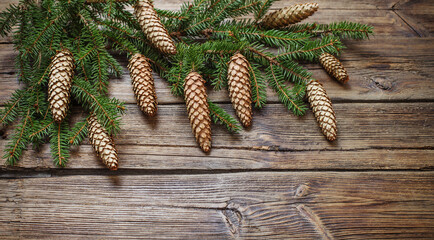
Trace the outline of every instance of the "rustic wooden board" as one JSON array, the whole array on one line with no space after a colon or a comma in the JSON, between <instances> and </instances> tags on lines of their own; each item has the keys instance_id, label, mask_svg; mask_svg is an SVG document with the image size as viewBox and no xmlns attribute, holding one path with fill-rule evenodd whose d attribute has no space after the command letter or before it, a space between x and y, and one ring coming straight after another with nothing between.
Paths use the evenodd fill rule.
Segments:
<instances>
[{"instance_id":1,"label":"rustic wooden board","mask_svg":"<svg viewBox=\"0 0 434 240\"><path fill-rule=\"evenodd\" d=\"M44 177L41 173L34 178L14 179L0 179L1 190L0 197L3 203L0 209L0 237L46 238L66 239L95 237L103 239L122 238L173 239L231 239L235 238L252 239L368 239L404 238L432 239L434 222L434 176L432 172L409 173L405 172L379 173L352 172L249 172L244 173L181 175L82 175Z\"/></svg>"},{"instance_id":2,"label":"rustic wooden board","mask_svg":"<svg viewBox=\"0 0 434 240\"><path fill-rule=\"evenodd\" d=\"M283 169L370 169L429 168L433 167L432 149L434 148L434 103L346 103L344 104L334 104L338 122L338 140L333 143L327 142L317 126L313 116L309 111L302 119L292 115L280 104L267 105L261 112L255 112L252 128L237 134L230 134L221 126L213 126L213 149L210 156L201 152L194 140L184 105L164 105L159 108L158 117L150 119L141 114L137 106L128 104L127 112L122 121L123 125L121 134L115 139L121 159L121 169L125 160L126 168L175 169L252 169L262 168ZM86 146L73 153L71 168L98 168L102 167L93 155L90 147ZM52 168L48 149L44 148L41 153L28 152L20 166L33 168L38 166ZM0 141L0 150L4 149L7 138ZM222 104L223 107L232 112L230 104ZM415 150L419 150L418 154L412 155ZM80 115L76 110L74 116Z\"/></svg>"},{"instance_id":3,"label":"rustic wooden board","mask_svg":"<svg viewBox=\"0 0 434 240\"><path fill-rule=\"evenodd\" d=\"M404 1L394 0L361 0L357 1L347 0L340 0L339 2L332 0L315 0L320 5L321 9L334 9L347 10L345 9L354 10L365 10L369 9L376 10L382 9L380 10L404 9L407 7L406 2L413 2L408 0ZM157 8L175 10L179 9L181 3L192 2L185 0L155 0L153 5ZM286 1L278 1L273 4L271 9L279 9L279 8L294 4L304 3L306 1L299 0L290 2ZM0 2L0 10L6 9L11 3L15 4L19 2L19 0L8 0ZM422 4L430 0L420 1L413 1L418 3L415 4Z\"/></svg>"},{"instance_id":4,"label":"rustic wooden board","mask_svg":"<svg viewBox=\"0 0 434 240\"><path fill-rule=\"evenodd\" d=\"M253 128L231 136L222 126L213 125L213 148L210 154L204 154L197 146L192 135L182 99L173 97L164 81L156 77L157 92L160 104L158 116L151 120L140 113L133 98L128 73L119 79L113 79L110 85L110 94L126 102L128 111L123 120L123 131L116 139L121 160L118 172L108 172L96 157L86 139L82 146L73 148L70 163L64 170L53 167L48 145L44 145L39 151L32 150L26 151L22 160L16 168L0 167L0 239L70 239L109 238L234 239L434 239L434 233L434 109L433 2L428 0L339 0L318 0L320 11L306 21L327 23L342 20L358 21L375 26L376 35L370 41L346 41L349 49L345 50L341 58L351 77L349 84L341 85L332 79L316 64L305 65L325 86L334 103L338 119L339 137L337 142L331 144L326 141L310 112L303 118L294 117L278 102L275 94L269 89L269 104L261 111L255 111ZM16 72L13 60L15 56L9 38L0 38L0 107L20 85L16 82ZM233 114L226 91L217 92L209 91L209 97ZM164 9L178 9L182 0L155 1L156 7ZM9 127L0 131L0 152L2 153L13 129ZM273 9L306 1L278 1L273 5ZM74 107L72 123L83 115L80 109ZM18 0L0 1L0 11L10 3ZM125 67L126 59L120 58Z\"/></svg>"},{"instance_id":5,"label":"rustic wooden board","mask_svg":"<svg viewBox=\"0 0 434 240\"><path fill-rule=\"evenodd\" d=\"M429 170L434 169L434 149L381 149L373 148L347 151L333 150L279 151L266 147L259 148L255 150L214 147L210 155L206 155L195 146L187 147L142 145L118 145L120 160L120 171L135 169L149 170L151 172L158 172L159 170L176 171L186 170L211 171L238 170L268 170L272 169L299 170ZM57 168L53 165L48 143L42 147L39 151L29 150L25 152L23 157L15 168L3 166L1 170L8 170L35 169L40 170ZM93 149L87 143L73 149L69 163L64 169L99 169L104 172L106 168L93 153ZM5 141L1 141L0 148L3 151Z\"/></svg>"},{"instance_id":6,"label":"rustic wooden board","mask_svg":"<svg viewBox=\"0 0 434 240\"><path fill-rule=\"evenodd\" d=\"M434 2L429 0L417 0L415 1L403 1L396 6L398 10L395 11L398 15L400 17L421 37L434 36Z\"/></svg>"},{"instance_id":7,"label":"rustic wooden board","mask_svg":"<svg viewBox=\"0 0 434 240\"><path fill-rule=\"evenodd\" d=\"M375 10L381 9L382 10L387 10L396 9L396 7L405 8L405 5L398 5L397 3L403 1L395 0L362 0L358 1L346 0L340 0L339 2L331 0L316 0L312 2L318 3L321 9L327 10L328 9L353 10L368 10L366 9ZM167 9L179 9L179 2L192 2L185 0L165 0L163 1L155 1L154 5L156 8ZM303 0L289 1L282 0L274 2L271 8L273 10L292 5L296 4L307 3Z\"/></svg>"},{"instance_id":8,"label":"rustic wooden board","mask_svg":"<svg viewBox=\"0 0 434 240\"><path fill-rule=\"evenodd\" d=\"M339 21L349 21L360 22L374 26L376 30L376 35L387 38L394 37L412 37L417 36L417 33L399 16L392 10L402 9L406 10L407 5L403 4L399 4L395 1L383 1L379 0L371 1L367 0L363 1L354 1L346 0L336 3L336 1L328 0L315 1L320 5L320 10L303 22L312 22L329 23ZM177 0L163 1L155 1L155 7L160 9L177 10L180 8L180 3L189 1ZM276 10L289 5L300 3L304 3L305 1L288 2L284 1L277 1L272 5L271 10ZM19 0L8 0L7 3L0 3L0 11L6 8L9 4L9 2L15 3ZM11 41L10 37L0 38L0 43L6 43ZM423 8L423 4L415 3L408 7L411 8L422 6ZM132 7L128 9L132 11Z\"/></svg>"},{"instance_id":9,"label":"rustic wooden board","mask_svg":"<svg viewBox=\"0 0 434 240\"><path fill-rule=\"evenodd\" d=\"M399 100L432 100L434 96L434 61L434 51L433 38L415 38L411 39L399 38L385 41L384 39L375 39L367 41L348 41L348 50L344 51L341 58L350 75L350 80L347 85L342 85L329 77L319 65L309 64L305 66L313 72L313 76L323 83L333 101L376 101ZM11 44L0 45L0 59L4 59L0 67L0 84L3 88L0 92L0 105L2 105L20 85L17 83L13 59L15 55ZM129 76L125 68L125 73L121 79L112 79L109 92L112 96L128 103L135 103ZM170 89L166 81L156 76L156 85L159 104L179 103L183 102L182 98L176 98L170 93ZM228 102L228 91L215 92L211 90L209 94L210 98L218 102ZM278 101L276 94L270 88L268 94L270 102ZM126 66L126 59L120 58L122 65Z\"/></svg>"}]
</instances>

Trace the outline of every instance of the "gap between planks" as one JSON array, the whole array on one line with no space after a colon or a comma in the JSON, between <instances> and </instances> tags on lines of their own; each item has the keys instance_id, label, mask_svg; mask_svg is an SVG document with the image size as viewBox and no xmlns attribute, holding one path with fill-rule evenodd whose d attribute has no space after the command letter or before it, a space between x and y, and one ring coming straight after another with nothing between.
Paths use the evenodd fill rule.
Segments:
<instances>
[{"instance_id":1,"label":"gap between planks","mask_svg":"<svg viewBox=\"0 0 434 240\"><path fill-rule=\"evenodd\" d=\"M227 238L239 237L248 239L293 238L316 239L322 237L342 239L364 236L360 239L383 239L393 237L413 238L433 235L432 222L433 203L432 172L410 174L406 172L366 173L337 172L317 173L311 172L293 173L263 172L265 173L235 173L216 175L205 174L201 175L122 176L65 176L61 178L63 184L59 184L59 179L49 178L8 179L0 180L0 186L10 191L0 193L0 198L5 199L0 210L1 216L8 216L0 225L0 234L10 234L17 229L19 236L45 237L61 233L76 237L91 234L96 234L104 238L118 238L122 235L135 236L155 236L180 239Z\"/></svg>"},{"instance_id":2,"label":"gap between planks","mask_svg":"<svg viewBox=\"0 0 434 240\"><path fill-rule=\"evenodd\" d=\"M394 173L397 174L420 173L434 173L434 168L426 169L390 169L386 170L382 169L288 169L290 170L282 169L226 169L220 170L216 169L210 170L197 170L193 169L189 170L185 169L174 169L170 170L164 169L120 169L113 171L104 168L98 169L88 169L84 168L78 169L51 169L47 170L41 169L15 169L11 168L6 170L0 170L0 180L5 179L16 179L39 178L67 177L74 176L151 176L155 175L164 176L169 176L173 175L178 176L211 175L224 175L249 173L266 174L274 173L279 174L291 174L304 173L308 174L325 173L329 174L350 173L365 173L388 174Z\"/></svg>"}]
</instances>

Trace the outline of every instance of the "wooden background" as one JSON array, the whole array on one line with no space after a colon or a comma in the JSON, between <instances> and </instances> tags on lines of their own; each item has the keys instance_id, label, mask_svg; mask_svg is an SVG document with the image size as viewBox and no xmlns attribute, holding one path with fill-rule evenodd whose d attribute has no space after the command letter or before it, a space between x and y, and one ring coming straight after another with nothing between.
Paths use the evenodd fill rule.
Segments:
<instances>
[{"instance_id":1,"label":"wooden background","mask_svg":"<svg viewBox=\"0 0 434 240\"><path fill-rule=\"evenodd\" d=\"M270 102L263 110L254 112L253 128L231 136L222 126L213 125L213 149L209 155L202 153L196 144L190 128L183 100L172 96L166 83L156 78L157 95L160 103L157 118L148 118L140 113L134 101L128 74L111 81L110 95L127 102L127 113L123 119L122 133L116 139L120 160L120 170L109 172L99 161L86 141L84 145L72 149L72 156L68 167L61 169L53 167L48 144L38 152L29 149L17 167L0 167L0 239L32 238L73 239L148 238L198 239L363 239L434 238L434 2L429 0L402 1L392 0L318 0L321 9L307 21L327 23L344 20L361 22L375 26L375 36L369 41L346 41L348 48L342 55L342 60L350 75L350 82L344 86L334 81L317 65L305 65L325 86L333 102L338 121L338 140L333 143L326 142L310 111L302 118L294 116L280 104L275 93L269 91ZM1 106L19 86L13 61L15 54L9 38L0 40L0 100ZM210 97L232 113L226 91L210 92ZM177 9L182 0L156 1L156 8ZM9 127L1 130L0 151L4 149L13 129ZM273 10L303 0L278 2L273 5ZM1 0L0 9L17 0ZM76 108L73 113L80 116L80 110Z\"/></svg>"}]
</instances>

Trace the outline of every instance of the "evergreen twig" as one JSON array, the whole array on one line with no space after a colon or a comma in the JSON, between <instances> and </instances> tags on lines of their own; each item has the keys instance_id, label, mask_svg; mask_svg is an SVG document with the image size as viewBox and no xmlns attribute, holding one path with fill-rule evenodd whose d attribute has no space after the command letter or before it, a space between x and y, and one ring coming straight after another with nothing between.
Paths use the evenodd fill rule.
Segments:
<instances>
[{"instance_id":1,"label":"evergreen twig","mask_svg":"<svg viewBox=\"0 0 434 240\"><path fill-rule=\"evenodd\" d=\"M173 95L184 96L184 79L192 71L198 72L216 91L226 87L228 62L235 53L241 52L249 61L252 101L257 108L262 108L267 102L267 83L278 95L281 102L296 115L303 115L307 108L304 102L306 83L312 79L311 73L301 66L299 61L316 62L321 54L327 52L337 56L344 47L340 39L366 39L374 32L371 26L345 21L328 24L311 23L291 25L280 29L264 29L259 23L276 0L196 0L182 4L179 11L155 9L169 33L177 42L177 54L172 56L162 54L150 44L150 39L143 32L133 13L125 10L125 6L133 5L136 0L76 0L62 1L48 0L39 2L23 0L16 4L12 4L0 14L0 36L11 34L17 55L18 80L24 84L24 89L16 90L0 111L0 125L5 126L19 119L20 123L16 126L4 156L8 164L15 165L30 142L36 146L49 140L54 163L62 167L68 162L70 145L79 145L87 135L87 120L76 122L71 129L66 119L60 123L55 122L51 113L46 92L51 74L52 58L58 51L70 50L75 61L75 67L70 96L89 114L94 112L98 120L111 136L120 132L120 118L126 108L121 101L107 96L109 80L111 76L120 76L123 69L113 54L122 53L129 55L140 53L147 57L154 71L169 82ZM209 99L210 114L214 122L224 125L230 132L239 132L241 128L237 120ZM279 52L270 51L267 47L279 48ZM239 19L252 14L254 19Z\"/></svg>"}]
</instances>

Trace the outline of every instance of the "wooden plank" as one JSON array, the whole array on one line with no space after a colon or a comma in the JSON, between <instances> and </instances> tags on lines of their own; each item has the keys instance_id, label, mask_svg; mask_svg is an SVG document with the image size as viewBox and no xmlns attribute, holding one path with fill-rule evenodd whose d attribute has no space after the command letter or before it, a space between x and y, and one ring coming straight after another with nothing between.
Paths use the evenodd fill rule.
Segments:
<instances>
[{"instance_id":1,"label":"wooden plank","mask_svg":"<svg viewBox=\"0 0 434 240\"><path fill-rule=\"evenodd\" d=\"M314 2L318 3L321 9L329 9L352 10L364 10L368 9L377 10L377 9L388 10L392 9L394 5L399 1L397 0L384 0L386 1L378 0L359 0L361 1L343 0L336 1L330 0L315 0ZM180 2L192 2L185 0L168 0L160 1L156 0L153 5L157 8L164 9L176 10L180 8ZM290 6L296 4L306 3L306 1L300 0L295 1L278 1L274 2L271 8L273 10L279 9L283 7Z\"/></svg>"},{"instance_id":2,"label":"wooden plank","mask_svg":"<svg viewBox=\"0 0 434 240\"><path fill-rule=\"evenodd\" d=\"M434 2L427 0L417 0L415 1L406 1L400 4L396 7L403 9L395 11L406 23L410 25L413 30L421 37L430 37L434 36L434 18L433 14L434 10Z\"/></svg>"},{"instance_id":3,"label":"wooden plank","mask_svg":"<svg viewBox=\"0 0 434 240\"><path fill-rule=\"evenodd\" d=\"M130 169L142 169L154 171L163 170L208 170L212 171L235 170L257 170L274 169L297 170L424 170L430 170L434 168L433 158L434 150L430 149L366 149L339 151L341 150L326 151L322 150L288 151L273 150L273 147L264 147L256 149L221 148L216 146L208 156L196 147L157 146L137 144L133 145L123 145L117 144L120 160L119 169L123 170ZM22 169L55 169L49 149L49 145L45 144L39 151L27 150L18 165L13 168L5 166L4 160L1 161L3 170ZM82 146L72 148L70 161L64 169L102 169L106 168L96 156L93 149L86 141ZM5 142L0 140L0 148L3 152Z\"/></svg>"},{"instance_id":4,"label":"wooden plank","mask_svg":"<svg viewBox=\"0 0 434 240\"><path fill-rule=\"evenodd\" d=\"M434 95L434 62L430 60L434 57L432 38L415 39L409 40L400 38L386 41L379 39L364 41L351 41L347 43L349 49L344 51L341 58L350 75L350 81L345 86L330 78L320 66L313 64L307 64L306 67L313 72L313 76L323 82L332 100L349 101L424 100L432 100ZM0 45L0 58L5 60L0 64L0 84L3 88L0 92L0 104L4 103L19 86L16 79L15 70L13 59L14 55L11 45ZM132 93L130 79L125 67L123 78L111 80L109 93L113 96L128 103L136 103ZM156 76L155 83L160 104L183 103L183 98L172 97L167 82ZM219 92L209 91L210 98L218 102L228 102L228 94L225 90ZM271 102L278 101L276 94L269 88L268 95ZM126 58L120 57L119 59L123 66L127 65Z\"/></svg>"},{"instance_id":5,"label":"wooden plank","mask_svg":"<svg viewBox=\"0 0 434 240\"><path fill-rule=\"evenodd\" d=\"M395 1L382 1L378 0L374 1L353 1L347 0L337 1L326 0L322 1L317 1L321 9L303 22L310 22L329 23L339 21L347 21L360 22L371 25L375 27L376 36L380 36L385 38L404 37L413 37L417 35L403 20L391 11ZM172 0L168 1L155 1L155 7L160 9L177 10L180 8L181 2L186 2L188 1L176 0ZM271 10L273 11L285 6L296 4L297 2L288 3L285 1L278 1L273 4ZM10 37L0 38L0 43L6 43L11 41ZM6 8L9 3L0 3L0 11ZM132 12L132 7L127 9ZM17 0L13 0L12 2L17 2ZM302 1L298 3L303 3Z\"/></svg>"},{"instance_id":6,"label":"wooden plank","mask_svg":"<svg viewBox=\"0 0 434 240\"><path fill-rule=\"evenodd\" d=\"M238 134L230 134L221 126L213 125L213 148L210 154L205 154L198 148L191 131L184 105L161 105L157 117L150 119L144 116L135 105L127 105L127 114L123 117L121 134L115 139L121 160L120 168L167 169L370 169L428 169L433 167L432 155L434 148L434 103L350 103L334 105L338 121L338 140L332 143L328 142L321 133L313 116L309 111L302 119L292 115L280 104L267 105L261 112L254 112L253 127ZM103 168L90 146L86 145L73 150L70 168ZM26 168L53 168L48 145L38 153L28 151L19 166ZM0 151L4 149L11 130L7 130L0 143ZM233 114L230 104L221 105ZM75 109L73 116L78 117L81 113Z\"/></svg>"},{"instance_id":7,"label":"wooden plank","mask_svg":"<svg viewBox=\"0 0 434 240\"><path fill-rule=\"evenodd\" d=\"M413 37L417 36L405 22L394 14L392 11L384 10L351 10L319 9L316 13L302 22L311 23L317 22L320 23L329 23L342 21L346 21L357 22L370 25L374 27L375 36L381 38L386 38L388 39L398 37Z\"/></svg>"},{"instance_id":8,"label":"wooden plank","mask_svg":"<svg viewBox=\"0 0 434 240\"><path fill-rule=\"evenodd\" d=\"M406 238L429 239L434 237L434 192L434 176L432 172L379 172L375 173L355 172L250 172L244 173L181 175L155 175L61 176L44 178L0 179L1 192L0 237L4 237L16 230L15 237L35 239L56 237L62 239L97 237L102 239L121 238L228 239L236 238L251 239L367 239Z\"/></svg>"},{"instance_id":9,"label":"wooden plank","mask_svg":"<svg viewBox=\"0 0 434 240\"><path fill-rule=\"evenodd\" d=\"M343 150L347 149L376 147L391 148L418 148L434 146L434 129L432 125L434 121L434 103L351 103L347 104L334 104L339 130L339 140L331 144L325 140L316 125L313 115L308 112L304 117L297 117L288 112L282 104L273 104L266 107L261 112L255 112L252 128L237 135L229 135L222 129L214 131L213 146L240 147L244 148L261 147L265 146L283 150L305 150L338 149ZM155 144L155 138L159 139L160 144L175 144L181 146L196 146L190 132L189 123L184 105L174 105L161 106L157 119L148 119L140 113L137 107L133 105L128 107L129 114L125 115L123 119L123 134L118 137L118 144ZM231 106L225 104L224 108L233 113Z\"/></svg>"},{"instance_id":10,"label":"wooden plank","mask_svg":"<svg viewBox=\"0 0 434 240\"><path fill-rule=\"evenodd\" d=\"M386 10L395 9L400 9L406 7L399 4L397 4L398 0L362 0L358 1L344 0L335 1L331 0L315 0L320 5L321 9L346 9L355 10L378 9L382 9ZM154 0L154 7L162 9L175 10L179 9L182 3L190 1L184 0ZM278 9L290 5L295 4L304 3L304 1L293 1L289 3L285 1L277 1L272 5L272 9ZM10 3L15 4L19 2L19 0L9 0L0 2L0 11L2 11L8 7Z\"/></svg>"},{"instance_id":11,"label":"wooden plank","mask_svg":"<svg viewBox=\"0 0 434 240\"><path fill-rule=\"evenodd\" d=\"M403 1L393 0L361 0L357 1L347 0L341 0L337 1L329 0L315 0L322 8L329 9L356 9L360 10L371 9L395 9L404 7L396 3ZM185 0L154 0L154 7L162 9L179 9L181 4L185 2L192 2ZM273 4L272 9L277 9L286 6L294 4L304 3L305 1L298 0L296 1L287 2L285 1L278 1ZM8 0L0 2L0 11L3 11L11 3L18 3L20 0Z\"/></svg>"}]
</instances>

